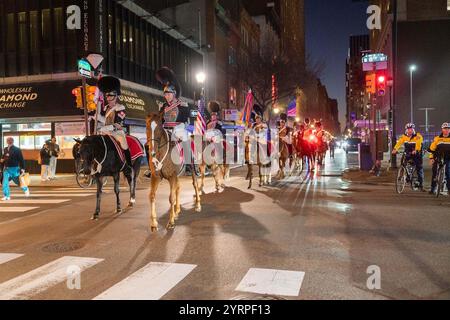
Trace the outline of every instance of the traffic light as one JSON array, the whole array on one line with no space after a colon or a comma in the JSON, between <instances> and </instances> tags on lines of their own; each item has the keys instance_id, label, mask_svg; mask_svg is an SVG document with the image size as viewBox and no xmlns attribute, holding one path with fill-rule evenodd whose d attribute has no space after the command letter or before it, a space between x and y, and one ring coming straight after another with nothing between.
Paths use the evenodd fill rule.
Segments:
<instances>
[{"instance_id":1,"label":"traffic light","mask_svg":"<svg viewBox=\"0 0 450 320\"><path fill-rule=\"evenodd\" d=\"M82 89L81 87L77 87L72 90L72 94L75 96L76 100L76 107L80 109L83 109L82 94Z\"/></svg>"},{"instance_id":2,"label":"traffic light","mask_svg":"<svg viewBox=\"0 0 450 320\"><path fill-rule=\"evenodd\" d=\"M377 77L377 92L378 96L384 96L386 91L386 76L383 74L378 74Z\"/></svg>"},{"instance_id":3,"label":"traffic light","mask_svg":"<svg viewBox=\"0 0 450 320\"><path fill-rule=\"evenodd\" d=\"M371 73L371 74L366 75L366 93L376 94L376 75L375 73Z\"/></svg>"},{"instance_id":4,"label":"traffic light","mask_svg":"<svg viewBox=\"0 0 450 320\"><path fill-rule=\"evenodd\" d=\"M95 99L95 95L97 88L96 86L86 86L86 96L87 108L89 112L94 111L96 110L97 104Z\"/></svg>"}]
</instances>

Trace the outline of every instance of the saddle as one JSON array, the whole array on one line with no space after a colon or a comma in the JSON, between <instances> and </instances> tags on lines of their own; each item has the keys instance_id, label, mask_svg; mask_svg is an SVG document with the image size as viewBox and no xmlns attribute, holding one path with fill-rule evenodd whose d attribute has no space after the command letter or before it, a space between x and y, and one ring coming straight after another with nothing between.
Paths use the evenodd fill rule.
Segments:
<instances>
[{"instance_id":1,"label":"saddle","mask_svg":"<svg viewBox=\"0 0 450 320\"><path fill-rule=\"evenodd\" d=\"M135 161L137 158L142 157L146 154L142 145L136 137L127 134L126 138L127 142L130 152L132 161ZM125 161L125 157L124 152L121 147L119 143L113 136L109 135L107 136L110 138L114 145L122 161Z\"/></svg>"}]
</instances>

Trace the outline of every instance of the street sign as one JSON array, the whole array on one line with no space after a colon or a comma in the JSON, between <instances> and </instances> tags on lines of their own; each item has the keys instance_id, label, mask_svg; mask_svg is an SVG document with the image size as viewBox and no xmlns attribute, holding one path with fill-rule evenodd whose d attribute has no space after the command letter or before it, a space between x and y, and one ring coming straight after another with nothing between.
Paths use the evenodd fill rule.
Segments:
<instances>
[{"instance_id":1,"label":"street sign","mask_svg":"<svg viewBox=\"0 0 450 320\"><path fill-rule=\"evenodd\" d=\"M377 53L373 54L368 54L363 56L362 59L363 67L363 71L365 71L386 70L388 67L388 56L382 53Z\"/></svg>"},{"instance_id":2,"label":"street sign","mask_svg":"<svg viewBox=\"0 0 450 320\"><path fill-rule=\"evenodd\" d=\"M97 69L98 67L102 62L104 58L101 54L89 54L86 59L91 65L94 69Z\"/></svg>"},{"instance_id":3,"label":"street sign","mask_svg":"<svg viewBox=\"0 0 450 320\"><path fill-rule=\"evenodd\" d=\"M92 77L91 73L92 69L91 65L88 61L84 59L80 59L78 62L78 68L79 74L83 77L90 78Z\"/></svg>"}]
</instances>

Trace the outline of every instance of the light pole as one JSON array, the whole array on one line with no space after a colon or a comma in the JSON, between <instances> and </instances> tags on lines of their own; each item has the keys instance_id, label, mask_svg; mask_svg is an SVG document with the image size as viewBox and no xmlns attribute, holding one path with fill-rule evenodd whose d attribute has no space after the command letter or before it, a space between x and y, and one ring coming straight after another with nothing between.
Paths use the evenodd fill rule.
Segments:
<instances>
[{"instance_id":1,"label":"light pole","mask_svg":"<svg viewBox=\"0 0 450 320\"><path fill-rule=\"evenodd\" d=\"M412 65L409 67L410 73L410 99L411 107L410 105L411 111L410 118L410 122L413 123L413 72L417 70L417 69L416 65Z\"/></svg>"},{"instance_id":2,"label":"light pole","mask_svg":"<svg viewBox=\"0 0 450 320\"><path fill-rule=\"evenodd\" d=\"M200 110L200 106L201 102L202 102L201 100L205 98L204 95L204 88L203 86L206 79L206 75L203 71L196 73L196 79L198 83L201 87L200 100L199 107L199 112L204 112L204 110ZM202 106L201 106L202 109L204 107Z\"/></svg>"}]
</instances>

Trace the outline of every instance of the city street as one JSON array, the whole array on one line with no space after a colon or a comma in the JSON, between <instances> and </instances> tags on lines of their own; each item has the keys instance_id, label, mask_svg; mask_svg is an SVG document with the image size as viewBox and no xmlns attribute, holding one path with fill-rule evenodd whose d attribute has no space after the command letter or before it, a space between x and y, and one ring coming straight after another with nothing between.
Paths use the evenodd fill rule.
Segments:
<instances>
[{"instance_id":1,"label":"city street","mask_svg":"<svg viewBox=\"0 0 450 320\"><path fill-rule=\"evenodd\" d=\"M281 181L274 180L271 186L259 187L256 181L248 191L244 168L233 169L225 190L215 194L212 178L207 178L201 214L193 211L193 188L189 177L183 177L181 192L182 212L174 230L166 232L169 186L165 180L157 191L157 206L160 228L156 234L149 231L149 180L142 179L138 187L136 206L119 216L115 215L115 197L109 182L103 198L102 214L97 222L89 220L95 208L95 189L83 190L72 185L65 187L31 187L31 198L25 198L17 188L13 188L12 201L0 204L0 299L225 299L450 299L450 197L435 198L425 193L407 191L402 195L395 194L393 185L359 184L343 180L342 170L357 166L357 153L346 154L337 148L335 160L327 157L325 167L314 175L291 176ZM366 272L374 266L379 267L381 289L368 289L367 281L371 274ZM74 269L82 274L72 282L68 277ZM121 194L123 206L129 201L125 186Z\"/></svg>"}]
</instances>

